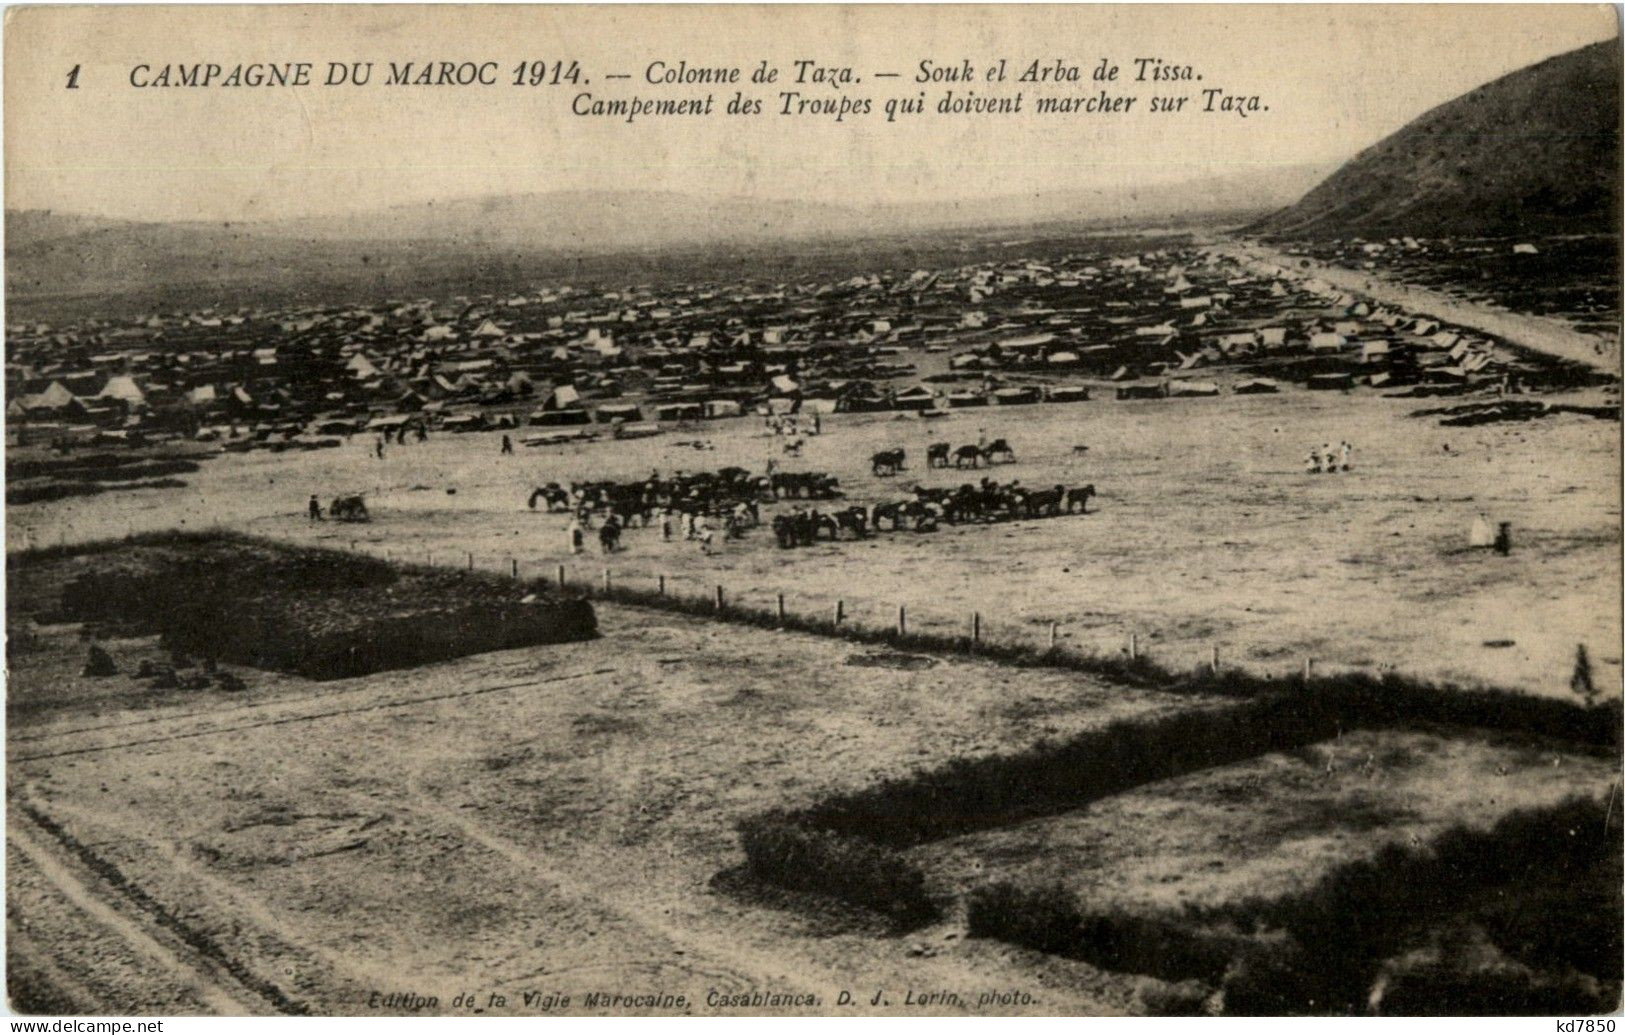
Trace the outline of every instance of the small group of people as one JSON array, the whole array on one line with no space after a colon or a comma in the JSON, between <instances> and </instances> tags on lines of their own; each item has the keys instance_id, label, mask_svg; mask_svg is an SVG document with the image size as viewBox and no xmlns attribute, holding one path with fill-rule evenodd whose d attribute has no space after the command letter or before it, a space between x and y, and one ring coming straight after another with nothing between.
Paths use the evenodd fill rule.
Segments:
<instances>
[{"instance_id":1,"label":"small group of people","mask_svg":"<svg viewBox=\"0 0 1625 1035\"><path fill-rule=\"evenodd\" d=\"M702 554L710 555L714 550L716 531L711 518L704 514L667 509L657 512L662 542L671 543L680 529L683 541L698 542ZM619 514L610 513L598 529L601 552L607 554L615 552L620 548L620 539L625 527ZM590 514L583 509L573 516L567 532L571 553L578 555L584 551L586 530L592 526ZM722 519L725 538L740 538L751 519L748 509L742 504Z\"/></svg>"},{"instance_id":2,"label":"small group of people","mask_svg":"<svg viewBox=\"0 0 1625 1035\"><path fill-rule=\"evenodd\" d=\"M403 424L393 427L385 427L374 441L374 453L379 460L384 458L386 445L392 443L404 445L407 441L407 437L410 433L416 442L426 442L428 437L427 427L422 422L413 424Z\"/></svg>"},{"instance_id":3,"label":"small group of people","mask_svg":"<svg viewBox=\"0 0 1625 1035\"><path fill-rule=\"evenodd\" d=\"M1343 440L1335 447L1328 443L1318 447L1311 447L1308 456L1306 468L1308 473L1337 473L1351 471L1352 444Z\"/></svg>"},{"instance_id":4,"label":"small group of people","mask_svg":"<svg viewBox=\"0 0 1625 1035\"><path fill-rule=\"evenodd\" d=\"M810 422L803 420L800 414L785 414L783 415L771 415L765 418L765 427L774 434L782 436L821 435L821 418L819 414L812 414Z\"/></svg>"}]
</instances>

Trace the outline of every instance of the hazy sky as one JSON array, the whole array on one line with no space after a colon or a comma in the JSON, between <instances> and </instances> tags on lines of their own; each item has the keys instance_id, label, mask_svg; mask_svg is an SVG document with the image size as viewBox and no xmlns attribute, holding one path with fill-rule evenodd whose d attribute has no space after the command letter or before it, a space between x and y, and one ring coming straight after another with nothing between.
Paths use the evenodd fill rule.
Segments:
<instances>
[{"instance_id":1,"label":"hazy sky","mask_svg":"<svg viewBox=\"0 0 1625 1035\"><path fill-rule=\"evenodd\" d=\"M1618 33L1613 9L1599 6L1338 5L1171 7L1137 5L1108 7L400 7L92 7L9 9L5 38L6 205L141 219L244 219L316 214L482 194L569 189L650 189L853 203L967 199L1245 174L1266 167L1340 161L1443 101L1519 67ZM1011 97L1022 83L915 84L920 60L953 66L968 57L979 72L1004 57L1012 75L1032 60L1079 65L1086 79L1051 94L1141 94L1130 116L1035 114L1030 89L1019 117L908 115L889 125L882 114L845 120L776 115L781 88L838 100L829 85L741 87L766 99L768 115L730 118L719 111L735 87L658 88L643 79L650 61L752 69L763 57L792 76L795 59L848 67L864 79L846 94L882 100L950 89ZM373 61L373 81L366 88L133 88L129 76L137 64L312 61L319 82L330 62ZM575 95L699 97L714 91L719 113L707 119L650 118L636 123L571 115ZM389 62L496 61L501 85L464 88L383 85ZM1250 115L1144 112L1150 94L1191 94L1208 87L1260 97L1269 110ZM519 60L579 60L586 84L536 87L507 85ZM1129 83L1138 56L1194 67L1201 83ZM1120 82L1099 85L1086 76L1104 56L1124 66ZM78 89L65 88L76 64Z\"/></svg>"}]
</instances>

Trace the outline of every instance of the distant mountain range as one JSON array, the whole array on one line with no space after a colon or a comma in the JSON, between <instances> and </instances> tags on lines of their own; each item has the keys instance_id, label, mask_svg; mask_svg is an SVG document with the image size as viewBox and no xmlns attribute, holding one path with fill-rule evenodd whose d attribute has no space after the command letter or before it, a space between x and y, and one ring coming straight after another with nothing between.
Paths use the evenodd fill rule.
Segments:
<instances>
[{"instance_id":1,"label":"distant mountain range","mask_svg":"<svg viewBox=\"0 0 1625 1035\"><path fill-rule=\"evenodd\" d=\"M1297 196L1327 170L1323 167L1296 166L1185 183L993 198L967 203L929 201L869 207L731 197L709 198L666 192L574 191L455 199L330 216L232 223L181 222L145 223L30 210L6 212L6 285L13 299L68 295L146 293L170 287L229 288L235 284L282 285L293 291L308 283L357 287L398 285L404 274L438 265L447 271L491 261L510 266L527 258L648 253L716 247L763 247L778 242L858 241L879 236L1069 224L1108 228L1215 215L1242 221Z\"/></svg>"},{"instance_id":2,"label":"distant mountain range","mask_svg":"<svg viewBox=\"0 0 1625 1035\"><path fill-rule=\"evenodd\" d=\"M1275 238L1371 236L1482 236L1619 231L1621 208L1621 41L1614 39L1563 54L1505 76L1431 110L1352 159L1296 203L1247 228L1248 232Z\"/></svg>"}]
</instances>

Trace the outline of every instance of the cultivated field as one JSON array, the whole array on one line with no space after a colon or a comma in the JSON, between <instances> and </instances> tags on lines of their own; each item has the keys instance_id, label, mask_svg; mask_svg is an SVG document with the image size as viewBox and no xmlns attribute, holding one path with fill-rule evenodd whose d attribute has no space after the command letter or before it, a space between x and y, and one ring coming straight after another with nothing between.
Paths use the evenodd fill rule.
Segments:
<instances>
[{"instance_id":1,"label":"cultivated field","mask_svg":"<svg viewBox=\"0 0 1625 1035\"><path fill-rule=\"evenodd\" d=\"M1619 425L1570 415L1529 422L1451 428L1408 415L1429 402L1285 389L1277 396L1118 402L1105 387L1088 403L965 410L929 423L874 415L831 415L799 459L778 456L780 443L754 417L675 428L655 439L537 448L500 458L497 434L442 435L372 458L369 437L309 454L239 454L208 463L183 490L144 490L9 509L11 548L209 522L276 538L358 548L406 559L481 566L545 576L565 562L573 579L596 583L607 565L621 584L649 586L666 573L674 590L701 597L722 583L731 599L767 607L781 591L791 609L826 615L840 598L855 622L886 625L904 602L912 629L961 632L980 609L987 638L1043 645L1055 621L1062 646L1107 653L1120 652L1132 632L1149 655L1174 667L1203 663L1216 646L1223 662L1277 675L1299 670L1306 656L1322 671L1344 666L1567 695L1577 644L1587 644L1599 686L1619 685ZM1088 515L882 536L782 551L764 528L706 558L693 543L663 544L656 529L633 529L613 557L568 555L565 516L529 512L524 499L541 482L740 466L830 471L856 503L901 497L912 484L956 485L980 474L923 469L930 441L975 442L980 435L1009 438L1020 462L981 473L1033 487L1093 483L1099 492ZM307 495L363 491L376 518L370 525L308 524L301 510ZM1354 443L1353 472L1331 476L1303 473L1309 447L1345 439ZM1512 524L1512 554L1468 549L1468 530L1479 514ZM892 444L908 448L911 468L896 479L870 476L869 453Z\"/></svg>"}]
</instances>

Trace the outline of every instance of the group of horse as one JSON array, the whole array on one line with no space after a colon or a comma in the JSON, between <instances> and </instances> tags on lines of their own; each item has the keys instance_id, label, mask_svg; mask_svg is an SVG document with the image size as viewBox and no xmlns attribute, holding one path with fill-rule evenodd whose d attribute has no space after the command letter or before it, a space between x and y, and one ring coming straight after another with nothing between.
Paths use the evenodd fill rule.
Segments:
<instances>
[{"instance_id":1,"label":"group of horse","mask_svg":"<svg viewBox=\"0 0 1625 1035\"><path fill-rule=\"evenodd\" d=\"M947 442L934 443L927 447L927 468L946 468L951 465L957 468L991 466L997 461L1014 463L1016 459L1013 449L1004 438L998 438L984 444L966 444L955 449ZM906 450L900 447L876 452L871 457L871 469L874 476L886 477L906 470Z\"/></svg>"},{"instance_id":2,"label":"group of horse","mask_svg":"<svg viewBox=\"0 0 1625 1035\"><path fill-rule=\"evenodd\" d=\"M785 499L827 500L841 497L837 477L819 472L776 472L763 476L736 465L713 472L681 472L662 478L657 471L640 481L618 482L611 480L571 482L568 487L551 482L532 491L527 505L534 511L540 502L548 512L572 512L587 525L594 513L614 516L620 526L648 525L656 512L719 518L736 517L743 506L753 523L760 523L760 503Z\"/></svg>"},{"instance_id":3,"label":"group of horse","mask_svg":"<svg viewBox=\"0 0 1625 1035\"><path fill-rule=\"evenodd\" d=\"M932 530L939 524L985 523L1010 520L1032 519L1088 513L1088 501L1096 495L1094 484L1072 487L1061 485L1040 489L1031 489L1014 482L1003 484L984 477L977 483L967 483L955 488L918 486L912 498L878 504L872 509L871 524L878 531L884 521L894 530L909 526L918 531Z\"/></svg>"},{"instance_id":4,"label":"group of horse","mask_svg":"<svg viewBox=\"0 0 1625 1035\"><path fill-rule=\"evenodd\" d=\"M980 482L952 488L916 487L912 498L878 503L869 508L853 506L829 513L798 508L792 513L775 516L770 523L781 549L814 544L826 533L829 541L839 540L842 530L851 531L853 539L863 539L879 532L909 530L928 533L943 524L985 523L1089 513L1087 502L1097 494L1093 484L1071 487L1059 485L1043 489L1029 489L1016 482L1002 485L985 477Z\"/></svg>"}]
</instances>

